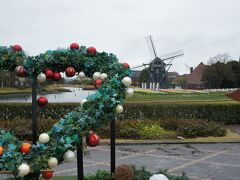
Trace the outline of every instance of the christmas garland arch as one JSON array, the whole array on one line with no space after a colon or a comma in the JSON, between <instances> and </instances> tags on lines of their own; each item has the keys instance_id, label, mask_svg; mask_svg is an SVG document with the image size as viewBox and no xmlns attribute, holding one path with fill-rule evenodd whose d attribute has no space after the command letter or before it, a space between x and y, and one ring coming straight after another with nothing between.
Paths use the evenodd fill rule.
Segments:
<instances>
[{"instance_id":1,"label":"christmas garland arch","mask_svg":"<svg viewBox=\"0 0 240 180\"><path fill-rule=\"evenodd\" d=\"M81 77L88 77L93 78L97 92L87 97L81 104L77 110L69 113L62 119L61 119L47 132L40 135L37 144L24 143L13 136L11 132L1 129L0 138L0 169L11 171L20 176L27 176L29 172L40 173L41 170L52 168L64 162L69 162L74 160L74 151L79 141L79 138L92 136L92 138L98 139L96 134L92 133L88 134L90 130L93 130L102 125L107 123L115 118L116 114L121 113L123 109L122 105L127 94L132 95L133 93L132 89L128 88L131 84L131 79L129 78L131 71L127 63L120 64L115 55L102 52L97 52L94 47L87 48L83 46L79 47L78 43L72 43L68 49L60 49L52 51L47 51L37 56L27 56L19 45L15 45L10 47L0 47L0 70L4 70L15 71L16 75L20 77L28 77L39 82L43 82L46 78L57 80L61 79L61 74L58 72L65 72L66 76L73 77L75 74ZM46 105L46 99L38 99L40 106ZM97 145L98 140L89 144L91 146Z\"/></svg>"}]
</instances>

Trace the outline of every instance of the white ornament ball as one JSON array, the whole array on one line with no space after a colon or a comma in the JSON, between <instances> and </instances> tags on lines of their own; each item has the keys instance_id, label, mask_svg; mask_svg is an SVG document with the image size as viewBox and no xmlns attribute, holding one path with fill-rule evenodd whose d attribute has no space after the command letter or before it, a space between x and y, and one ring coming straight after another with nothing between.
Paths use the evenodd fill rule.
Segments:
<instances>
[{"instance_id":1,"label":"white ornament ball","mask_svg":"<svg viewBox=\"0 0 240 180\"><path fill-rule=\"evenodd\" d=\"M168 180L168 179L165 175L161 174L156 174L152 176L151 176L149 180Z\"/></svg>"},{"instance_id":2,"label":"white ornament ball","mask_svg":"<svg viewBox=\"0 0 240 180\"><path fill-rule=\"evenodd\" d=\"M126 86L128 87L129 86L132 84L132 81L130 77L125 77L122 79L122 83Z\"/></svg>"},{"instance_id":3,"label":"white ornament ball","mask_svg":"<svg viewBox=\"0 0 240 180\"><path fill-rule=\"evenodd\" d=\"M29 174L30 170L30 169L29 165L28 165L24 163L23 163L18 167L19 175L19 176L23 177L28 174Z\"/></svg>"},{"instance_id":4,"label":"white ornament ball","mask_svg":"<svg viewBox=\"0 0 240 180\"><path fill-rule=\"evenodd\" d=\"M95 72L93 75L93 79L95 80L99 79L101 74L99 72Z\"/></svg>"},{"instance_id":5,"label":"white ornament ball","mask_svg":"<svg viewBox=\"0 0 240 180\"><path fill-rule=\"evenodd\" d=\"M69 150L65 152L63 158L64 158L64 162L68 163L73 161L75 158L75 153L73 151Z\"/></svg>"},{"instance_id":6,"label":"white ornament ball","mask_svg":"<svg viewBox=\"0 0 240 180\"><path fill-rule=\"evenodd\" d=\"M134 92L135 91L131 88L127 88L126 91L127 96L129 97L133 96Z\"/></svg>"},{"instance_id":7,"label":"white ornament ball","mask_svg":"<svg viewBox=\"0 0 240 180\"><path fill-rule=\"evenodd\" d=\"M42 133L39 137L39 142L44 144L45 143L49 142L50 138L48 134L46 133Z\"/></svg>"},{"instance_id":8,"label":"white ornament ball","mask_svg":"<svg viewBox=\"0 0 240 180\"><path fill-rule=\"evenodd\" d=\"M38 82L44 82L46 79L46 75L43 73L41 73L37 75L37 78Z\"/></svg>"},{"instance_id":9,"label":"white ornament ball","mask_svg":"<svg viewBox=\"0 0 240 180\"><path fill-rule=\"evenodd\" d=\"M53 168L57 166L58 164L58 160L54 157L50 157L52 158L49 158L48 162L48 166L51 168Z\"/></svg>"},{"instance_id":10,"label":"white ornament ball","mask_svg":"<svg viewBox=\"0 0 240 180\"><path fill-rule=\"evenodd\" d=\"M107 77L108 77L106 73L101 73L100 75L100 79L103 80L107 79Z\"/></svg>"},{"instance_id":11,"label":"white ornament ball","mask_svg":"<svg viewBox=\"0 0 240 180\"><path fill-rule=\"evenodd\" d=\"M87 103L87 99L82 99L81 101L80 99L80 103L81 107L86 101Z\"/></svg>"},{"instance_id":12,"label":"white ornament ball","mask_svg":"<svg viewBox=\"0 0 240 180\"><path fill-rule=\"evenodd\" d=\"M82 70L79 74L80 79L81 78L85 78L85 74Z\"/></svg>"},{"instance_id":13,"label":"white ornament ball","mask_svg":"<svg viewBox=\"0 0 240 180\"><path fill-rule=\"evenodd\" d=\"M117 105L116 108L116 113L119 114L123 112L123 106L121 105Z\"/></svg>"}]
</instances>

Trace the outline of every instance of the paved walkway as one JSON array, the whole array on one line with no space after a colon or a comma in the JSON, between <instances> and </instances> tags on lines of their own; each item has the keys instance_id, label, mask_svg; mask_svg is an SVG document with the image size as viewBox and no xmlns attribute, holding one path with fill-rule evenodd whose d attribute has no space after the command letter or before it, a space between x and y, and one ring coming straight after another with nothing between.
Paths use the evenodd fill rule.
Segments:
<instances>
[{"instance_id":1,"label":"paved walkway","mask_svg":"<svg viewBox=\"0 0 240 180\"><path fill-rule=\"evenodd\" d=\"M116 160L117 164L133 164L138 167L145 166L149 170L155 172L159 169L168 169L169 172L174 174L179 175L184 171L191 179L196 180L240 180L240 143L238 144L196 144L166 145L168 144L160 145L120 145L116 147L116 152L117 158ZM98 169L103 169L110 170L110 146L98 146L98 147L87 150L84 160L84 168L85 173L90 173L94 172ZM73 163L61 165L56 170L56 175L77 175L76 162Z\"/></svg>"},{"instance_id":2,"label":"paved walkway","mask_svg":"<svg viewBox=\"0 0 240 180\"><path fill-rule=\"evenodd\" d=\"M169 172L173 174L180 175L183 171L193 180L240 180L240 143L236 144L232 144L178 144L140 145L118 145L116 148L116 160L117 164L133 164L138 167L145 166L149 171L155 172L160 169L168 169ZM89 149L85 152L84 163L84 170L85 174L94 172L98 169L110 170L110 146L98 146L98 147ZM76 168L77 162L60 165L55 170L55 175L60 176L77 175L77 170Z\"/></svg>"},{"instance_id":3,"label":"paved walkway","mask_svg":"<svg viewBox=\"0 0 240 180\"><path fill-rule=\"evenodd\" d=\"M240 135L240 125L228 125L230 126L225 126L227 127L236 133Z\"/></svg>"}]
</instances>

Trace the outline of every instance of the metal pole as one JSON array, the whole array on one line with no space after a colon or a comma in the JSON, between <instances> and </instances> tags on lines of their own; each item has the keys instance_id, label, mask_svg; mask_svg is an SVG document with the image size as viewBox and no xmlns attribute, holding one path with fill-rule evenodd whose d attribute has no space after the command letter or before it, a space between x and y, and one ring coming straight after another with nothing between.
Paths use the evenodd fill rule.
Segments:
<instances>
[{"instance_id":1,"label":"metal pole","mask_svg":"<svg viewBox=\"0 0 240 180\"><path fill-rule=\"evenodd\" d=\"M115 151L115 120L114 118L111 122L111 129L110 127L111 131L111 135L110 139L111 143L110 141L111 147L111 157L110 155L111 163L111 173L112 175L115 171L116 160Z\"/></svg>"},{"instance_id":2,"label":"metal pole","mask_svg":"<svg viewBox=\"0 0 240 180\"><path fill-rule=\"evenodd\" d=\"M78 180L84 180L83 165L83 153L82 146L83 148L82 143L82 138L80 135L79 139L79 143L77 147L77 164L78 176Z\"/></svg>"},{"instance_id":3,"label":"metal pole","mask_svg":"<svg viewBox=\"0 0 240 180\"><path fill-rule=\"evenodd\" d=\"M32 81L32 132L33 140L33 144L36 144L37 138L38 140L37 124L37 83L35 77Z\"/></svg>"}]
</instances>

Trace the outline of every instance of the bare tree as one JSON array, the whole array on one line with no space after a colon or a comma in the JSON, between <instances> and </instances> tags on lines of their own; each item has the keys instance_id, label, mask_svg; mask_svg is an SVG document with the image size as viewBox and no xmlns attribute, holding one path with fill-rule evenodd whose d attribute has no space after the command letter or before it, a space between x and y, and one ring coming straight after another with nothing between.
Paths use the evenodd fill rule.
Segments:
<instances>
[{"instance_id":1,"label":"bare tree","mask_svg":"<svg viewBox=\"0 0 240 180\"><path fill-rule=\"evenodd\" d=\"M209 65L215 64L216 62L220 62L225 64L231 61L233 61L233 60L228 53L224 53L226 54L219 54L214 57L211 57L208 62Z\"/></svg>"}]
</instances>

